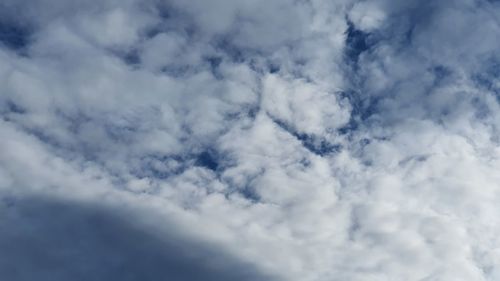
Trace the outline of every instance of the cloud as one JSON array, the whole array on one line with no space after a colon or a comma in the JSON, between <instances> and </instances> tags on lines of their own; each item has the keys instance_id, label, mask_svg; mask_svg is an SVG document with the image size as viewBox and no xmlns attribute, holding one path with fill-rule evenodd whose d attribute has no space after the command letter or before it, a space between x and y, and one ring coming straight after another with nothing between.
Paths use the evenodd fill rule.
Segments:
<instances>
[{"instance_id":1,"label":"cloud","mask_svg":"<svg viewBox=\"0 0 500 281\"><path fill-rule=\"evenodd\" d=\"M442 2L376 0L302 1L142 1L6 1L0 4L0 195L4 215L0 217L0 244L13 258L0 260L0 278L25 281L32 277L11 268L20 268L59 280L77 279L85 272L96 272L96 280L114 278L200 280L425 280L496 280L500 274L499 229L497 225L500 114L498 86L499 60L496 36L498 4L491 1L457 0ZM40 255L47 265L34 264ZM117 269L127 266L130 277ZM36 237L25 229L44 234Z\"/></svg>"},{"instance_id":2,"label":"cloud","mask_svg":"<svg viewBox=\"0 0 500 281\"><path fill-rule=\"evenodd\" d=\"M378 7L376 2L359 2L354 4L348 15L349 15L349 18L358 29L367 32L369 32L378 28L383 24L385 17L384 10Z\"/></svg>"},{"instance_id":3,"label":"cloud","mask_svg":"<svg viewBox=\"0 0 500 281\"><path fill-rule=\"evenodd\" d=\"M108 280L112 279L133 280L145 278L149 280L164 280L165 278L179 280L272 280L273 278L257 271L251 265L239 261L200 241L192 241L173 230L152 232L144 227L141 222L133 222L123 217L123 210L118 211L100 206L81 204L74 202L61 202L48 198L26 198L4 197L1 204L2 212L0 238L0 248L4 254L0 261L0 276L9 280L63 280L69 278L75 280Z\"/></svg>"}]
</instances>

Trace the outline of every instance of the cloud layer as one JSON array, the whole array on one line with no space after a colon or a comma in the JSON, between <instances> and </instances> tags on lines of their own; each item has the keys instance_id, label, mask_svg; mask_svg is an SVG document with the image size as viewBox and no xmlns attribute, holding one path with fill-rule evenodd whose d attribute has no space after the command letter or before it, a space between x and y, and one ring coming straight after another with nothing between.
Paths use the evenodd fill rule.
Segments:
<instances>
[{"instance_id":1,"label":"cloud layer","mask_svg":"<svg viewBox=\"0 0 500 281\"><path fill-rule=\"evenodd\" d=\"M379 0L241 1L237 0L193 1L114 1L2 0L0 10L0 245L12 258L0 257L0 279L33 280L26 270L56 280L85 278L135 280L292 280L311 281L336 280L370 281L381 280L498 280L500 276L499 203L500 197L500 102L499 2L482 0L456 0L436 2ZM34 265L39 256L51 264ZM103 232L95 231L95 224L103 225Z\"/></svg>"}]
</instances>

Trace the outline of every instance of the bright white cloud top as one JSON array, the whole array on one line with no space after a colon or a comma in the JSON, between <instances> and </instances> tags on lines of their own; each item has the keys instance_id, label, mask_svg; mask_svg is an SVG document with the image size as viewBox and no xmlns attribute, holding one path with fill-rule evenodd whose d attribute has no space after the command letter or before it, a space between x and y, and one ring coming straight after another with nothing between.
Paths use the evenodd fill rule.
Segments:
<instances>
[{"instance_id":1,"label":"bright white cloud top","mask_svg":"<svg viewBox=\"0 0 500 281\"><path fill-rule=\"evenodd\" d=\"M404 280L413 281L500 280L500 50L500 2L491 0L408 1L384 0L277 0L273 1L213 0L103 0L97 1L29 0L0 0L0 280L209 280L371 281Z\"/></svg>"}]
</instances>

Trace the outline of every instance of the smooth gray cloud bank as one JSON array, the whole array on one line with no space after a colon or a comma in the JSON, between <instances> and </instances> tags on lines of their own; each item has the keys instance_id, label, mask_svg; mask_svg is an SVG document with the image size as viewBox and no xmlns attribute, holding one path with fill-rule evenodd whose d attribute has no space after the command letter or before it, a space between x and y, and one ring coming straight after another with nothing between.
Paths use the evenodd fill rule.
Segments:
<instances>
[{"instance_id":1,"label":"smooth gray cloud bank","mask_svg":"<svg viewBox=\"0 0 500 281\"><path fill-rule=\"evenodd\" d=\"M75 202L61 202L45 198L20 198L6 197L1 207L2 213L0 236L0 249L2 253L0 260L0 276L6 280L165 280L273 280L272 276L266 276L255 270L251 264L246 264L202 242L186 239L171 225L167 225L168 231L152 233L133 220L133 215L126 218L115 210L94 206L81 205Z\"/></svg>"}]
</instances>

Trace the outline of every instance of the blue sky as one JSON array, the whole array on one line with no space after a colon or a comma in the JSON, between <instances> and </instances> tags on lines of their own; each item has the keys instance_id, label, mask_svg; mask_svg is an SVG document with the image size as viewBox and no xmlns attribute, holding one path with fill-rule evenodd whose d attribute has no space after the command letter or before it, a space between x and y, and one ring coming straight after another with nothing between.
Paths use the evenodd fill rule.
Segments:
<instances>
[{"instance_id":1,"label":"blue sky","mask_svg":"<svg viewBox=\"0 0 500 281\"><path fill-rule=\"evenodd\" d=\"M500 280L500 225L496 223L500 208L500 105L499 2L482 0L419 1L371 0L246 1L235 0L94 0L0 0L0 280L269 280L312 281L349 280L356 281L399 280Z\"/></svg>"}]
</instances>

